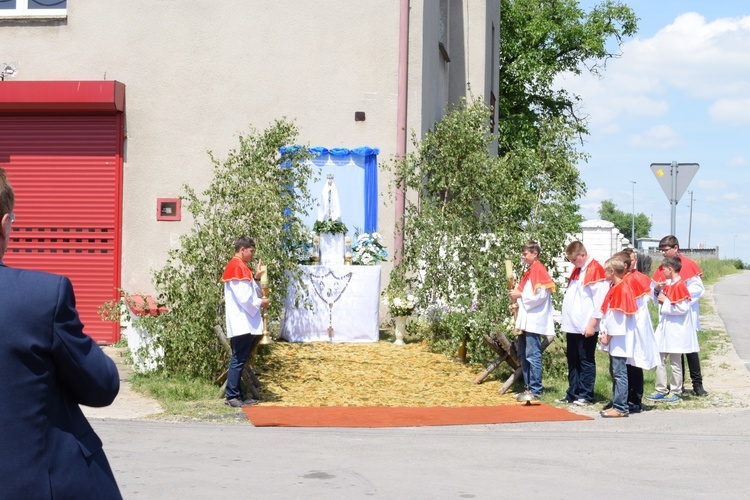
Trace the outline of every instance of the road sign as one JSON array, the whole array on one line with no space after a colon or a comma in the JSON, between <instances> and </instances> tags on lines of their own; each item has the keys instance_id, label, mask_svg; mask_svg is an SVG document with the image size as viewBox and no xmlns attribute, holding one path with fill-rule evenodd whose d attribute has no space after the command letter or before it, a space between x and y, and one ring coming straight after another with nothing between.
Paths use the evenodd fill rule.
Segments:
<instances>
[{"instance_id":1,"label":"road sign","mask_svg":"<svg viewBox=\"0 0 750 500\"><path fill-rule=\"evenodd\" d=\"M675 236L676 228L676 205L699 169L699 164L695 163L679 163L674 161L670 163L652 163L650 167L671 204L671 234Z\"/></svg>"},{"instance_id":2,"label":"road sign","mask_svg":"<svg viewBox=\"0 0 750 500\"><path fill-rule=\"evenodd\" d=\"M668 199L676 204L681 199L682 195L686 192L687 188L699 169L699 164L695 163L679 163L674 162L670 163L652 163L651 168L664 192ZM673 186L673 174L674 176L674 193L672 192ZM672 168L674 164L675 168Z\"/></svg>"}]
</instances>

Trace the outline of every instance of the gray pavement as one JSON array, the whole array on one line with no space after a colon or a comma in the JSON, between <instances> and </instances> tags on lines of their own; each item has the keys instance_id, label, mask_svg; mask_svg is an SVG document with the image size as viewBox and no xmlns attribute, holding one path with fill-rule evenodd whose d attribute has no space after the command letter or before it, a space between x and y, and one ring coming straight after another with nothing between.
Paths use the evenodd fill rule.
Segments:
<instances>
[{"instance_id":1,"label":"gray pavement","mask_svg":"<svg viewBox=\"0 0 750 500\"><path fill-rule=\"evenodd\" d=\"M748 370L750 370L750 330L748 326L750 322L750 281L750 271L745 271L726 277L716 284L713 290L717 311L723 322L732 340L735 350Z\"/></svg>"},{"instance_id":2,"label":"gray pavement","mask_svg":"<svg viewBox=\"0 0 750 500\"><path fill-rule=\"evenodd\" d=\"M450 498L516 498L521 497L586 499L614 497L645 498L748 498L750 487L746 461L750 455L750 409L722 407L704 410L649 411L626 419L470 426L380 429L255 428L250 424L174 423L140 420L91 419L101 438L125 498L169 499L234 497L255 499ZM715 287L720 314L726 307L750 315L750 296L739 283ZM739 316L726 322L731 338L747 333ZM750 374L743 373L737 384L747 384Z\"/></svg>"}]
</instances>

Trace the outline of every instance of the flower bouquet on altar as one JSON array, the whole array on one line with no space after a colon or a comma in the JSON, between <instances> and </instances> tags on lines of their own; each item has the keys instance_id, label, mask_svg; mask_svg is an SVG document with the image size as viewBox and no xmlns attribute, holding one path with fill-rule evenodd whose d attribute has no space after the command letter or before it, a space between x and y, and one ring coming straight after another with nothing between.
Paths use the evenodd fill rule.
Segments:
<instances>
[{"instance_id":1,"label":"flower bouquet on altar","mask_svg":"<svg viewBox=\"0 0 750 500\"><path fill-rule=\"evenodd\" d=\"M381 262L386 260L388 253L382 243L382 236L377 232L369 233L355 234L356 241L351 245L352 257L352 263L358 265L376 265Z\"/></svg>"}]
</instances>

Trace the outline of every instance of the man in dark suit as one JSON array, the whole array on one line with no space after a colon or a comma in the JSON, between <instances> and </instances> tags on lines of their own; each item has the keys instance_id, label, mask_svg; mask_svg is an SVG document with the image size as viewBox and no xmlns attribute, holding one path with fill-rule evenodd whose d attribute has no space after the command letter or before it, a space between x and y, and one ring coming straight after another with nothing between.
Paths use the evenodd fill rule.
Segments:
<instances>
[{"instance_id":1,"label":"man in dark suit","mask_svg":"<svg viewBox=\"0 0 750 500\"><path fill-rule=\"evenodd\" d=\"M107 406L113 402L119 390L119 376L115 365L84 332L76 308L72 284L66 277L33 271L9 268L1 262L8 247L13 221L14 193L4 170L0 167L0 499L36 499L59 498L94 499L120 499L121 495L99 439L81 411L79 404L95 407Z\"/></svg>"}]
</instances>

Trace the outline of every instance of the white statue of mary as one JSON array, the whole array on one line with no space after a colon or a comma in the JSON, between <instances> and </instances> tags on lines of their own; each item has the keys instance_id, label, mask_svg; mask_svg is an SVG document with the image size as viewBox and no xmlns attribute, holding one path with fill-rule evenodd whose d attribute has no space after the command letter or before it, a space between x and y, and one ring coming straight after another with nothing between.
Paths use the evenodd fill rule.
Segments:
<instances>
[{"instance_id":1,"label":"white statue of mary","mask_svg":"<svg viewBox=\"0 0 750 500\"><path fill-rule=\"evenodd\" d=\"M334 176L331 172L327 176L327 181L324 186L318 208L318 221L326 221L331 220L336 221L341 219L341 213L339 199L336 187L333 180Z\"/></svg>"}]
</instances>

